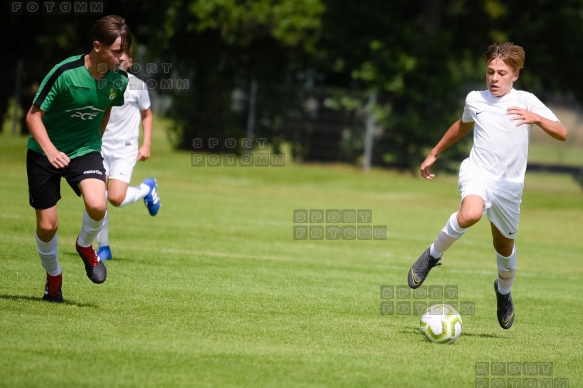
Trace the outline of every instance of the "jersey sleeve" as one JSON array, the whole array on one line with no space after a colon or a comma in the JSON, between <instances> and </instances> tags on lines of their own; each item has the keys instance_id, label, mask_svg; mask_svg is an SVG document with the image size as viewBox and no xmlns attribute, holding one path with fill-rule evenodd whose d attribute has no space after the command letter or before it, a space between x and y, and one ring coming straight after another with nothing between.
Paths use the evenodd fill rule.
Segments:
<instances>
[{"instance_id":1,"label":"jersey sleeve","mask_svg":"<svg viewBox=\"0 0 583 388\"><path fill-rule=\"evenodd\" d=\"M541 101L534 94L530 93L526 93L526 102L527 110L531 112L535 113L547 119L554 121L560 121L554 113Z\"/></svg>"},{"instance_id":2,"label":"jersey sleeve","mask_svg":"<svg viewBox=\"0 0 583 388\"><path fill-rule=\"evenodd\" d=\"M475 121L472 115L472 110L471 112L470 107L471 93L469 93L466 98L465 100L464 107L461 120L465 123L473 122Z\"/></svg>"},{"instance_id":3,"label":"jersey sleeve","mask_svg":"<svg viewBox=\"0 0 583 388\"><path fill-rule=\"evenodd\" d=\"M142 80L141 83L138 95L137 102L140 111L142 111L146 110L150 108L151 104L148 91L147 86Z\"/></svg>"}]
</instances>

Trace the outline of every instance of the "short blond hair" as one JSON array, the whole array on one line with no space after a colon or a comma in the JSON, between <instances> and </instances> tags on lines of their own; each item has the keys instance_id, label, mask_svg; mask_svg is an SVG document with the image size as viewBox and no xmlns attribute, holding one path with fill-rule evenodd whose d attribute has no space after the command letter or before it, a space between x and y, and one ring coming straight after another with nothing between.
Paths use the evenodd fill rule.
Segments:
<instances>
[{"instance_id":1,"label":"short blond hair","mask_svg":"<svg viewBox=\"0 0 583 388\"><path fill-rule=\"evenodd\" d=\"M505 43L497 43L490 45L484 55L486 66L493 60L498 58L511 68L516 72L520 71L524 67L525 57L525 50L520 46L516 45L511 42Z\"/></svg>"}]
</instances>

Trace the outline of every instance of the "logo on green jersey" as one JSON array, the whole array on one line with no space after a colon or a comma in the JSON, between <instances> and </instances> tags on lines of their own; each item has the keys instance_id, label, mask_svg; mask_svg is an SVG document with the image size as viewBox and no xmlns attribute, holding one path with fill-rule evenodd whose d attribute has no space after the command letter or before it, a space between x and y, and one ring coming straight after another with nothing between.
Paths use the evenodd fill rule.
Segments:
<instances>
[{"instance_id":1,"label":"logo on green jersey","mask_svg":"<svg viewBox=\"0 0 583 388\"><path fill-rule=\"evenodd\" d=\"M68 110L65 112L73 112L70 117L77 117L83 120L92 120L99 115L106 111L93 107L95 106L87 106L85 107Z\"/></svg>"},{"instance_id":2,"label":"logo on green jersey","mask_svg":"<svg viewBox=\"0 0 583 388\"><path fill-rule=\"evenodd\" d=\"M72 89L82 91L90 91L90 89L89 87L73 85L68 86Z\"/></svg>"},{"instance_id":3,"label":"logo on green jersey","mask_svg":"<svg viewBox=\"0 0 583 388\"><path fill-rule=\"evenodd\" d=\"M117 97L117 93L114 88L111 88L110 91L109 99L112 100L116 98Z\"/></svg>"}]
</instances>

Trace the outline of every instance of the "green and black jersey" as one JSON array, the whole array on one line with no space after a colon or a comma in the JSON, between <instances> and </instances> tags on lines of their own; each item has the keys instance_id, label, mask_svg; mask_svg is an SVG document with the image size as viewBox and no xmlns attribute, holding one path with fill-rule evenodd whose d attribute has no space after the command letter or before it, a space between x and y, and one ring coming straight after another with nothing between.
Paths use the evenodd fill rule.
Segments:
<instances>
[{"instance_id":1,"label":"green and black jersey","mask_svg":"<svg viewBox=\"0 0 583 388\"><path fill-rule=\"evenodd\" d=\"M47 131L49 138L58 150L73 158L95 151L101 152L101 123L106 109L111 106L122 106L124 102L124 95L128 82L128 74L120 68L119 72L108 71L102 79L98 80L93 77L85 66L84 55L78 55L69 58L56 65L48 74L42 82L32 104L45 112L42 120ZM28 148L39 153L44 154L41 148L31 135L28 141Z\"/></svg>"}]
</instances>

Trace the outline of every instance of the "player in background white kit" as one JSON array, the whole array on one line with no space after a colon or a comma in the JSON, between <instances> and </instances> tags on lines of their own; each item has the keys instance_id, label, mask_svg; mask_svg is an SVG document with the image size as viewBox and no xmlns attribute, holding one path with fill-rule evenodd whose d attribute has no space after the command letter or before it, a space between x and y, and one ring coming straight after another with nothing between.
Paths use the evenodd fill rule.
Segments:
<instances>
[{"instance_id":1,"label":"player in background white kit","mask_svg":"<svg viewBox=\"0 0 583 388\"><path fill-rule=\"evenodd\" d=\"M419 288L432 268L438 265L443 253L486 213L490 222L498 269L498 277L494 283L497 302L497 318L502 329L509 329L514 321L514 308L510 292L516 272L516 252L514 242L518 227L531 127L535 124L552 137L561 141L566 140L567 131L550 109L531 93L515 90L512 86L524 64L525 54L522 47L509 43L491 45L485 54L487 90L470 92L467 97L462 117L452 125L420 166L422 176L430 181L436 176L429 171L440 154L472 130L474 142L469 157L461 163L459 177L459 187L462 199L459 211L452 214L433 244L415 262L407 275L410 288Z\"/></svg>"},{"instance_id":2,"label":"player in background white kit","mask_svg":"<svg viewBox=\"0 0 583 388\"><path fill-rule=\"evenodd\" d=\"M112 110L109 121L102 138L102 152L108 182L107 187L107 197L110 203L117 207L122 207L136 202L143 199L151 216L155 216L158 212L160 207L160 200L157 194L157 185L155 179L147 178L139 186L129 186L136 161L146 161L150 156L150 152L152 128L152 114L147 86L143 81L128 72L129 78L128 86L124 95L124 105ZM101 260L109 260L113 258L109 244L108 227L110 216L106 215L104 225L97 237L98 247L98 254ZM132 58L131 53L124 53L120 60L120 68L129 69L132 65ZM140 124L141 123L143 131L142 146L138 148Z\"/></svg>"}]
</instances>

